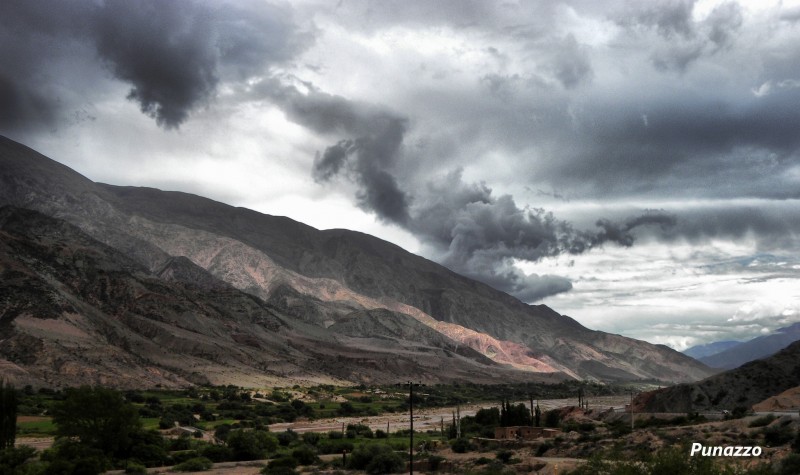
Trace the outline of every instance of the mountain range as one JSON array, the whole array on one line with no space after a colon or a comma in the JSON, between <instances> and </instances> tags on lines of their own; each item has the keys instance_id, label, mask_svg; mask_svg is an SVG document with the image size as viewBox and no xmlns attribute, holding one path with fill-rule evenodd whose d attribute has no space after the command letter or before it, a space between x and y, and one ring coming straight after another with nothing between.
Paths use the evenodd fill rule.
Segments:
<instances>
[{"instance_id":1,"label":"mountain range","mask_svg":"<svg viewBox=\"0 0 800 475\"><path fill-rule=\"evenodd\" d=\"M698 359L714 355L740 344L740 341L728 340L724 341L719 341L693 346L681 352L689 356Z\"/></svg>"},{"instance_id":2,"label":"mountain range","mask_svg":"<svg viewBox=\"0 0 800 475\"><path fill-rule=\"evenodd\" d=\"M800 340L800 321L787 327L781 328L768 335L763 335L744 342L736 342L732 345L727 345L728 341L723 345L714 345L716 350L700 357L689 354L688 350L684 352L713 368L724 369L733 369L751 361L767 357L786 347L796 341Z\"/></svg>"},{"instance_id":3,"label":"mountain range","mask_svg":"<svg viewBox=\"0 0 800 475\"><path fill-rule=\"evenodd\" d=\"M713 373L708 367L670 348L589 329L543 305L531 305L377 238L345 229L319 230L285 217L271 216L186 193L95 183L61 164L7 138L0 138L0 370L14 381L53 386L96 382L121 387L151 385L174 386L202 383L256 386L282 382L391 382L413 378L429 382L460 381L491 382L520 381L556 381L566 378L617 381L648 379L668 382L695 381Z\"/></svg>"}]
</instances>

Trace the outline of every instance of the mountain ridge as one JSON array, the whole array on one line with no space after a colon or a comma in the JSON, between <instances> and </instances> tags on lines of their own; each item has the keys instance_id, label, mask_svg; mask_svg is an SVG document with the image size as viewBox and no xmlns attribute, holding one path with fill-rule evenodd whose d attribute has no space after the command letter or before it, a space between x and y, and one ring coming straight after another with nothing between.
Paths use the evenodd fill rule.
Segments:
<instances>
[{"instance_id":1,"label":"mountain ridge","mask_svg":"<svg viewBox=\"0 0 800 475\"><path fill-rule=\"evenodd\" d=\"M130 257L153 273L183 257L181 270L192 273L191 263L220 281L273 305L280 299L284 316L301 314L307 331L314 334L326 331L349 313L384 309L406 315L450 339L457 346L462 344L487 357L492 356L504 365L526 370L529 374L562 373L575 378L600 379L690 381L711 374L708 368L667 348L585 328L576 321L542 305L531 306L490 287L457 274L425 258L408 253L395 245L362 233L338 229L320 231L286 217L271 216L181 192L166 192L152 188L124 187L96 183L22 145L5 138L0 141L0 203L29 208L71 223L92 237ZM290 289L295 293L289 299L285 289Z\"/></svg>"},{"instance_id":2,"label":"mountain ridge","mask_svg":"<svg viewBox=\"0 0 800 475\"><path fill-rule=\"evenodd\" d=\"M742 342L737 345L714 354L699 358L701 362L713 368L726 369L732 369L751 361L764 358L777 352L794 342L800 340L800 321L787 327L778 329L770 335L764 335Z\"/></svg>"}]
</instances>

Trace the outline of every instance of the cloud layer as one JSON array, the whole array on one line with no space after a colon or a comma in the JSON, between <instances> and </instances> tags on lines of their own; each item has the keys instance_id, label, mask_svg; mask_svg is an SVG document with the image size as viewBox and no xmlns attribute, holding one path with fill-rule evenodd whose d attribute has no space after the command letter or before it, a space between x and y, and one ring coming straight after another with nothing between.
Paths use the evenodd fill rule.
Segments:
<instances>
[{"instance_id":1,"label":"cloud layer","mask_svg":"<svg viewBox=\"0 0 800 475\"><path fill-rule=\"evenodd\" d=\"M46 151L53 150L114 182L149 184L178 183L195 192L208 183L225 199L288 208L294 218L307 222L336 202L344 223L376 220L369 231L402 239L445 266L532 302L542 299L572 311L583 304L588 315L597 301L609 308L608 322L634 307L662 316L669 313L669 298L657 306L634 306L635 295L602 286L614 272L587 279L586 263L610 253L631 268L649 268L641 249L667 253L661 262L673 269L686 269L697 256L710 256L703 265L736 258L732 253L708 251L732 248L744 255L793 255L800 250L800 111L800 14L782 3L673 0L650 2L565 0L510 3L467 1L408 2L357 0L338 3L186 0L167 2L12 0L0 5L0 132ZM675 305L688 298L713 300L722 311L703 313L723 323L758 294L743 292L747 298L730 307L720 297L682 294ZM694 276L701 286L729 274L713 266ZM743 267L740 281L763 277L752 267ZM619 283L638 289L638 277L625 276ZM686 322L679 317L669 331L674 336ZM592 292L616 298L585 299ZM228 184L219 176L239 176Z\"/></svg>"}]
</instances>

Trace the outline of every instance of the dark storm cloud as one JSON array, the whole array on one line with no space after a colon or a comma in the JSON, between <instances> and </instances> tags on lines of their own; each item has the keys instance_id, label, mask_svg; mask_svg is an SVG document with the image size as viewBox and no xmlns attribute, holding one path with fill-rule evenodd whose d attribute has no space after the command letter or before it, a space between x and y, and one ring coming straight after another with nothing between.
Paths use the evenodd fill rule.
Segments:
<instances>
[{"instance_id":1,"label":"dark storm cloud","mask_svg":"<svg viewBox=\"0 0 800 475\"><path fill-rule=\"evenodd\" d=\"M400 187L392 171L402 152L402 144L407 125L405 118L387 109L314 90L304 94L294 87L281 85L278 81L270 80L260 85L260 91L282 108L288 118L319 133L344 138L317 156L314 163L313 177L318 181L328 181L344 170L360 187L357 195L358 203L363 208L375 212L381 219L402 225L408 221L409 196Z\"/></svg>"},{"instance_id":2,"label":"dark storm cloud","mask_svg":"<svg viewBox=\"0 0 800 475\"><path fill-rule=\"evenodd\" d=\"M143 112L155 119L158 124L168 128L178 127L198 105L206 104L213 96L219 81L217 59L209 12L199 4L180 2L136 1L106 1L93 18L95 41L98 53L116 78L132 85L128 98L137 102Z\"/></svg>"},{"instance_id":3,"label":"dark storm cloud","mask_svg":"<svg viewBox=\"0 0 800 475\"><path fill-rule=\"evenodd\" d=\"M738 240L749 238L755 240L760 249L766 251L784 248L792 248L794 243L800 236L800 207L795 199L787 201L740 203L724 205L709 205L681 211L676 225L659 234L660 239L688 239L694 241L702 241L711 238L731 240Z\"/></svg>"},{"instance_id":4,"label":"dark storm cloud","mask_svg":"<svg viewBox=\"0 0 800 475\"><path fill-rule=\"evenodd\" d=\"M519 208L510 195L493 196L491 189L484 184L464 183L458 170L438 179L430 181L423 192L415 195L412 217L407 228L430 246L440 262L458 272L481 281L528 301L568 290L572 287L567 279L555 276L525 275L513 266L514 260L535 261L565 253L578 254L607 243L630 247L636 239L635 232L640 228L657 227L664 232L675 226L676 218L666 213L654 211L616 223L607 219L597 220L597 231L575 230L572 225L541 209Z\"/></svg>"},{"instance_id":5,"label":"dark storm cloud","mask_svg":"<svg viewBox=\"0 0 800 475\"><path fill-rule=\"evenodd\" d=\"M46 70L45 65L56 62L61 55L72 54L73 44L71 39L82 26L81 18L85 18L89 6L87 2L75 2L67 0L63 2L9 0L0 4L0 62L3 66L0 73L0 126L7 131L48 128L56 124L62 104L58 89L53 83L52 76L59 73Z\"/></svg>"},{"instance_id":6,"label":"dark storm cloud","mask_svg":"<svg viewBox=\"0 0 800 475\"><path fill-rule=\"evenodd\" d=\"M427 179L421 188L410 185L402 186L395 175L405 165L403 143L407 129L407 120L389 109L317 91L312 84L303 84L306 92L274 80L266 80L253 93L267 98L282 109L290 120L338 140L315 157L312 175L317 182L326 182L345 175L359 186L356 196L359 205L385 221L396 224L413 233L427 247L439 262L453 270L529 301L569 290L572 284L566 279L555 276L525 275L514 266L515 260L534 261L564 253L576 254L609 243L625 246L634 245L636 229L655 225L665 230L674 224L674 217L661 213L650 213L617 223L606 219L596 221L597 231L576 230L568 223L541 209L519 208L510 195L495 196L485 183L464 183L460 169L436 179Z\"/></svg>"},{"instance_id":7,"label":"dark storm cloud","mask_svg":"<svg viewBox=\"0 0 800 475\"><path fill-rule=\"evenodd\" d=\"M576 128L562 132L558 143L569 144L556 152L561 160L543 164L540 170L550 177L552 185L560 187L572 186L591 187L593 193L601 195L623 195L642 192L671 195L677 187L681 196L734 197L738 196L784 198L800 196L790 177L791 171L800 161L800 138L794 125L800 122L800 110L795 106L800 100L800 88L775 88L774 92L759 98L750 93L737 103L706 97L690 97L671 103L661 100L646 105L620 104L615 108L605 101L585 107L585 115L592 118Z\"/></svg>"},{"instance_id":8,"label":"dark storm cloud","mask_svg":"<svg viewBox=\"0 0 800 475\"><path fill-rule=\"evenodd\" d=\"M191 112L209 103L216 95L220 82L224 80L243 80L255 74L268 74L271 65L290 59L313 42L313 34L298 30L290 9L257 2L241 1L226 3L195 1L164 2L152 0L137 1L109 0L95 3L79 1L12 1L0 5L0 57L5 67L0 82L0 100L5 107L0 126L29 128L55 123L83 105L71 102L80 98L65 98L63 91L79 91L87 102L93 100L92 86L103 81L106 74L96 65L65 75L70 63L91 64L96 58L113 77L130 85L128 99L136 102L141 110L165 128L176 128L188 118Z\"/></svg>"},{"instance_id":9,"label":"dark storm cloud","mask_svg":"<svg viewBox=\"0 0 800 475\"><path fill-rule=\"evenodd\" d=\"M50 98L22 85L17 83L7 76L0 74L0 112L0 128L12 130L34 123L45 125L52 124L55 120L54 106Z\"/></svg>"}]
</instances>

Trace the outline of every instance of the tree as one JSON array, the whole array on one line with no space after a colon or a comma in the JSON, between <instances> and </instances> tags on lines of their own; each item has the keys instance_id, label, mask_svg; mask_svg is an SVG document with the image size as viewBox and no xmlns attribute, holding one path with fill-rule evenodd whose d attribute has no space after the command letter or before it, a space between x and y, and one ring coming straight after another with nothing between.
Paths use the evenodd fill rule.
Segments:
<instances>
[{"instance_id":1,"label":"tree","mask_svg":"<svg viewBox=\"0 0 800 475\"><path fill-rule=\"evenodd\" d=\"M83 386L79 388L69 388L65 390L65 399L52 407L53 421L57 426L57 434L61 437L76 437L86 446L100 450L104 455L123 458L131 445L133 434L141 430L141 423L136 408L125 400L119 392L101 387Z\"/></svg>"},{"instance_id":2,"label":"tree","mask_svg":"<svg viewBox=\"0 0 800 475\"><path fill-rule=\"evenodd\" d=\"M17 402L17 397L15 388L11 385L6 385L4 381L0 379L0 450L13 447L15 442L16 432Z\"/></svg>"},{"instance_id":3,"label":"tree","mask_svg":"<svg viewBox=\"0 0 800 475\"><path fill-rule=\"evenodd\" d=\"M234 460L255 460L265 458L267 453L274 452L278 446L278 440L276 436L268 432L257 430L248 430L238 429L230 432L226 442L228 446L232 451Z\"/></svg>"}]
</instances>

